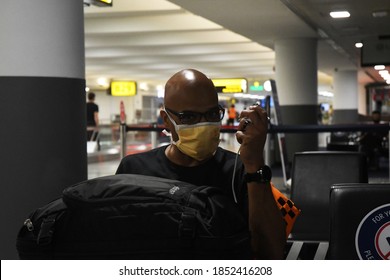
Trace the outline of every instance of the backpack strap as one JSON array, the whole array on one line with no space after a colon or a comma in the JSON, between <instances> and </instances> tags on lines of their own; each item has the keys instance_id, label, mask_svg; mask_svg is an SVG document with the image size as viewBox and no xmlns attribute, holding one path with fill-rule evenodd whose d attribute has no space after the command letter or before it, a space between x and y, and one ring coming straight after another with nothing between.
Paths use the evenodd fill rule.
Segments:
<instances>
[{"instance_id":1,"label":"backpack strap","mask_svg":"<svg viewBox=\"0 0 390 280\"><path fill-rule=\"evenodd\" d=\"M58 213L56 213L50 215L44 219L43 220L41 224L40 230L38 234L37 240L37 244L40 245L47 245L51 243L53 239L54 229L55 223L57 219Z\"/></svg>"},{"instance_id":2,"label":"backpack strap","mask_svg":"<svg viewBox=\"0 0 390 280\"><path fill-rule=\"evenodd\" d=\"M194 213L183 212L181 216L181 222L179 226L179 236L180 238L189 239L195 238L196 234L196 228L197 220Z\"/></svg>"}]
</instances>

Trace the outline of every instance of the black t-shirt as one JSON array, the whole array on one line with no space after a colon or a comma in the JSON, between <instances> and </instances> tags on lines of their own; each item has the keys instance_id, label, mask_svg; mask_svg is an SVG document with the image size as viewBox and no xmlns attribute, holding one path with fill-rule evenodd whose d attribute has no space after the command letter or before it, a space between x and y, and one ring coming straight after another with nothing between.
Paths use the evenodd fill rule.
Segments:
<instances>
[{"instance_id":1,"label":"black t-shirt","mask_svg":"<svg viewBox=\"0 0 390 280\"><path fill-rule=\"evenodd\" d=\"M98 105L92 102L87 102L87 126L96 126L96 124L94 116L95 112L99 112L99 110Z\"/></svg>"},{"instance_id":2,"label":"black t-shirt","mask_svg":"<svg viewBox=\"0 0 390 280\"><path fill-rule=\"evenodd\" d=\"M138 174L166 178L187 182L196 185L205 185L218 187L224 191L233 201L232 183L236 154L218 147L214 157L200 165L192 167L186 167L175 164L168 159L165 154L165 146L146 152L127 156L123 158L117 170L116 174ZM234 182L234 187L236 196L241 209L245 212L247 201L247 196L246 185L243 178L244 172L243 164L238 156Z\"/></svg>"}]
</instances>

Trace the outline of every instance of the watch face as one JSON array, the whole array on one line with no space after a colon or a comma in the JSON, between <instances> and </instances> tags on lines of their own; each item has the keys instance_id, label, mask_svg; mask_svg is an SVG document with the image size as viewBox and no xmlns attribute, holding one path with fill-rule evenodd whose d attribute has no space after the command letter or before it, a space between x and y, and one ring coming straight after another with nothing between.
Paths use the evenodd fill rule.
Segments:
<instances>
[{"instance_id":1,"label":"watch face","mask_svg":"<svg viewBox=\"0 0 390 280\"><path fill-rule=\"evenodd\" d=\"M272 172L270 168L266 165L264 167L259 170L262 174L261 173L263 181L271 181L272 177Z\"/></svg>"},{"instance_id":2,"label":"watch face","mask_svg":"<svg viewBox=\"0 0 390 280\"><path fill-rule=\"evenodd\" d=\"M247 173L245 176L246 182L254 182L252 181L263 183L271 181L272 177L272 173L271 169L267 166L265 165L259 170L255 173Z\"/></svg>"}]
</instances>

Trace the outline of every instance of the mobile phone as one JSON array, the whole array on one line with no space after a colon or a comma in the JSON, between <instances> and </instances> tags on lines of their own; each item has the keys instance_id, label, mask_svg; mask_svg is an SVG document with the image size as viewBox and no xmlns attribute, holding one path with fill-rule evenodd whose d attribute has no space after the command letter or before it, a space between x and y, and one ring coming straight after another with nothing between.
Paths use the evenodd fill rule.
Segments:
<instances>
[{"instance_id":1,"label":"mobile phone","mask_svg":"<svg viewBox=\"0 0 390 280\"><path fill-rule=\"evenodd\" d=\"M263 100L259 101L258 101L253 105L261 106L266 112L269 118L271 114L270 109L270 102L271 96L267 95Z\"/></svg>"},{"instance_id":2,"label":"mobile phone","mask_svg":"<svg viewBox=\"0 0 390 280\"><path fill-rule=\"evenodd\" d=\"M268 117L272 116L271 115L271 110L270 112L271 108L270 109L271 96L269 95L267 95L265 99L265 110L267 113Z\"/></svg>"}]
</instances>

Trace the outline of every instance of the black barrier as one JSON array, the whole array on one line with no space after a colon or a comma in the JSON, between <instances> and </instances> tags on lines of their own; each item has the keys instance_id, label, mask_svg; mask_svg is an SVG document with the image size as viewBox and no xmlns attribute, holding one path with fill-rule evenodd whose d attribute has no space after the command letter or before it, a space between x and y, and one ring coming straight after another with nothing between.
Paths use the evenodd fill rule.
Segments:
<instances>
[{"instance_id":1,"label":"black barrier","mask_svg":"<svg viewBox=\"0 0 390 280\"><path fill-rule=\"evenodd\" d=\"M335 132L362 132L377 131L388 132L390 129L390 124L344 124L322 125L275 125L269 124L268 134L296 133L312 133ZM154 124L140 125L126 125L126 129L121 130L121 133L125 134L130 131L148 131L153 133L151 134L157 134L165 129L165 125L160 125L153 123ZM233 133L237 132L237 126L229 126L221 125L221 133ZM157 139L156 135L152 137L152 146L154 147L157 145L155 140ZM126 146L122 144L122 149L121 156L125 155L125 150ZM287 175L284 170L284 173L285 185L287 181ZM124 134L121 140L126 138ZM389 177L390 175L390 165L389 167Z\"/></svg>"},{"instance_id":2,"label":"black barrier","mask_svg":"<svg viewBox=\"0 0 390 280\"><path fill-rule=\"evenodd\" d=\"M365 131L389 131L390 129L389 124L336 124L332 125L270 125L268 132L272 134L277 133L308 133L331 132L342 132ZM160 132L164 130L165 126L161 125L152 124L148 125L126 125L126 132L131 131L155 131ZM226 126L222 125L221 128L221 132L228 133L235 133L237 130L237 126Z\"/></svg>"},{"instance_id":3,"label":"black barrier","mask_svg":"<svg viewBox=\"0 0 390 280\"><path fill-rule=\"evenodd\" d=\"M339 124L335 125L283 125L273 126L272 124L269 130L269 133L303 133L326 132L341 132L364 131L389 131L390 129L389 124Z\"/></svg>"}]
</instances>

